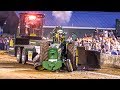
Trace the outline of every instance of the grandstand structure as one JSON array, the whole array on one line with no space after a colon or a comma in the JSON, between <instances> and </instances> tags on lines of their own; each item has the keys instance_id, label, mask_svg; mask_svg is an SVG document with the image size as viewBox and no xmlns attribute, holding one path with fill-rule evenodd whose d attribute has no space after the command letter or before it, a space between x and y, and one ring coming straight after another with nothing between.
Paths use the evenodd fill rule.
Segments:
<instances>
[{"instance_id":1,"label":"grandstand structure","mask_svg":"<svg viewBox=\"0 0 120 90\"><path fill-rule=\"evenodd\" d=\"M15 15L11 15L10 18L5 18L9 21L11 21L14 19L14 21L14 22L19 19L15 16L17 15L19 18L19 15L18 14L22 12L29 12L40 13L44 13L45 15L45 22L43 28L44 28L45 36L48 36L49 32L52 31L52 30L54 27L59 25L63 27L65 31L67 31L69 36L72 33L70 32L75 32L80 35L78 36L83 36L84 33L88 33L89 34L93 32L96 28L99 30L115 30L116 28L116 19L120 19L120 12L111 12L95 11L73 11L69 22L60 24L58 23L57 22L56 18L52 15L52 11L15 11L15 14L16 12L16 15ZM8 32L14 33L10 31L12 31L12 29L10 28L11 30L8 30L7 27L3 27L6 29L2 30L7 33L7 32L10 33ZM2 23L1 22L3 22L2 19L0 19L0 25L4 24ZM11 24L13 24L13 23L9 22L12 23L8 25L8 24L6 25L11 26L9 25L13 26ZM13 13L12 11L11 13ZM14 18L15 18L16 18L15 20Z\"/></svg>"},{"instance_id":2,"label":"grandstand structure","mask_svg":"<svg viewBox=\"0 0 120 90\"><path fill-rule=\"evenodd\" d=\"M99 28L110 28L114 29L115 27L115 21L116 19L120 19L120 12L104 12L100 11L102 12L98 11L100 12L96 11L73 11L71 18L69 22L64 24L61 24L61 26L77 27L78 27L82 29L84 28L91 29L98 27ZM46 17L44 18L46 19L45 22L45 26L54 26L58 25L56 22L56 20L52 14L52 11L41 11L38 13L44 13ZM18 11L15 12L19 13L19 11ZM20 12L24 12L22 11L20 11Z\"/></svg>"}]
</instances>

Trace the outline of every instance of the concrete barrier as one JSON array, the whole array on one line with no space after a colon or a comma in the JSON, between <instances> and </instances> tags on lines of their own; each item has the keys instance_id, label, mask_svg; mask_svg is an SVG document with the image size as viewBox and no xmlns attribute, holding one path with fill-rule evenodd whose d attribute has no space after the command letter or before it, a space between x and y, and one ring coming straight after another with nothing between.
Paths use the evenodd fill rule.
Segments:
<instances>
[{"instance_id":1,"label":"concrete barrier","mask_svg":"<svg viewBox=\"0 0 120 90\"><path fill-rule=\"evenodd\" d=\"M100 64L101 66L106 65L110 66L111 67L115 67L120 68L120 55L113 55L105 54L101 54L100 57Z\"/></svg>"}]
</instances>

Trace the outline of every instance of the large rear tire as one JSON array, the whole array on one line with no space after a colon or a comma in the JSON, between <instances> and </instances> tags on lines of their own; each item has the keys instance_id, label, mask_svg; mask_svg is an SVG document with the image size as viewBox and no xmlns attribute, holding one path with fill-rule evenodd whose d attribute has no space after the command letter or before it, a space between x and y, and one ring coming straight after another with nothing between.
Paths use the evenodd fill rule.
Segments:
<instances>
[{"instance_id":1,"label":"large rear tire","mask_svg":"<svg viewBox=\"0 0 120 90\"><path fill-rule=\"evenodd\" d=\"M77 71L78 64L78 60L76 58L76 54L75 47L74 43L70 43L69 45L68 43L67 50L67 58L70 59L73 67L74 72L76 69Z\"/></svg>"},{"instance_id":2,"label":"large rear tire","mask_svg":"<svg viewBox=\"0 0 120 90\"><path fill-rule=\"evenodd\" d=\"M36 55L33 59L34 64L34 68L37 70L43 70L44 69L42 65L42 62L46 60L48 60L48 55L49 45L50 43L48 41L42 40L40 42L40 53Z\"/></svg>"},{"instance_id":3,"label":"large rear tire","mask_svg":"<svg viewBox=\"0 0 120 90\"><path fill-rule=\"evenodd\" d=\"M21 53L21 49L22 48L18 47L16 55L17 57L17 61L18 63L22 63L21 59L22 57Z\"/></svg>"},{"instance_id":4,"label":"large rear tire","mask_svg":"<svg viewBox=\"0 0 120 90\"><path fill-rule=\"evenodd\" d=\"M68 59L65 61L65 65L68 71L69 72L73 72L73 67L71 62L70 59Z\"/></svg>"},{"instance_id":5,"label":"large rear tire","mask_svg":"<svg viewBox=\"0 0 120 90\"><path fill-rule=\"evenodd\" d=\"M35 69L36 70L40 70L38 71L44 70L43 66L41 64L40 66L36 66Z\"/></svg>"},{"instance_id":6,"label":"large rear tire","mask_svg":"<svg viewBox=\"0 0 120 90\"><path fill-rule=\"evenodd\" d=\"M34 66L35 70L39 70L39 71L44 69L42 66L42 62L40 60L40 54L37 54L33 59Z\"/></svg>"},{"instance_id":7,"label":"large rear tire","mask_svg":"<svg viewBox=\"0 0 120 90\"><path fill-rule=\"evenodd\" d=\"M41 47L40 50L40 61L41 63L46 60L48 60L48 56L49 44L51 44L47 41L41 41L40 46Z\"/></svg>"},{"instance_id":8,"label":"large rear tire","mask_svg":"<svg viewBox=\"0 0 120 90\"><path fill-rule=\"evenodd\" d=\"M40 61L40 55L38 54L33 58L34 68L37 70L39 70L40 65L42 65L42 63Z\"/></svg>"}]
</instances>

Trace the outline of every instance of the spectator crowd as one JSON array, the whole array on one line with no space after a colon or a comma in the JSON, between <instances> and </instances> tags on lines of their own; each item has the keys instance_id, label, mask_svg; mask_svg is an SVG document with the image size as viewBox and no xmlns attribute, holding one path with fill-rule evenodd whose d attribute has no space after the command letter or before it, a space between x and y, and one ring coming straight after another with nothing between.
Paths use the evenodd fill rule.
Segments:
<instances>
[{"instance_id":1,"label":"spectator crowd","mask_svg":"<svg viewBox=\"0 0 120 90\"><path fill-rule=\"evenodd\" d=\"M0 38L0 50L9 50L9 47L11 47L11 41L13 41L13 37L11 36L5 36L1 35Z\"/></svg>"},{"instance_id":2,"label":"spectator crowd","mask_svg":"<svg viewBox=\"0 0 120 90\"><path fill-rule=\"evenodd\" d=\"M94 31L96 32L92 33L94 34L90 36L89 34L89 36L85 34L83 38L76 38L75 42L77 43L74 43L78 46L86 47L85 48L85 50L91 50L100 51L98 52L114 55L120 55L120 43L113 33L112 30L110 31L105 30L101 32L100 32L97 30ZM68 40L71 41L73 40L72 37L69 37Z\"/></svg>"},{"instance_id":3,"label":"spectator crowd","mask_svg":"<svg viewBox=\"0 0 120 90\"><path fill-rule=\"evenodd\" d=\"M76 46L86 47L85 48L85 50L91 50L100 51L98 52L114 55L120 55L120 43L118 39L119 38L114 37L116 36L114 35L112 29L111 31L103 30L101 33L100 31L96 29L92 35L89 35L85 34L84 37L81 38L77 37L77 34L76 36L74 32L71 37L68 37L67 41L75 41ZM10 49L8 48L13 46L13 36L5 36L1 35L0 38L0 50L8 50ZM12 44L11 42L12 40Z\"/></svg>"}]
</instances>

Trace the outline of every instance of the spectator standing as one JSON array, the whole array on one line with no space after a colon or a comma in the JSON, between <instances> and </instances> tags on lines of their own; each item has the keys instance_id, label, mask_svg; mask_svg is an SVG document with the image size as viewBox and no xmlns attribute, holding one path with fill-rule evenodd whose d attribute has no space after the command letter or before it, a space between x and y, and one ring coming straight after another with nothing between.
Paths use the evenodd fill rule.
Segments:
<instances>
[{"instance_id":1,"label":"spectator standing","mask_svg":"<svg viewBox=\"0 0 120 90\"><path fill-rule=\"evenodd\" d=\"M5 50L8 50L9 48L9 39L7 37L3 40L5 40L4 44L5 42Z\"/></svg>"},{"instance_id":2,"label":"spectator standing","mask_svg":"<svg viewBox=\"0 0 120 90\"><path fill-rule=\"evenodd\" d=\"M4 50L4 41L2 35L0 37L0 50Z\"/></svg>"},{"instance_id":3,"label":"spectator standing","mask_svg":"<svg viewBox=\"0 0 120 90\"><path fill-rule=\"evenodd\" d=\"M14 40L10 39L10 47L13 47L13 41Z\"/></svg>"}]
</instances>

